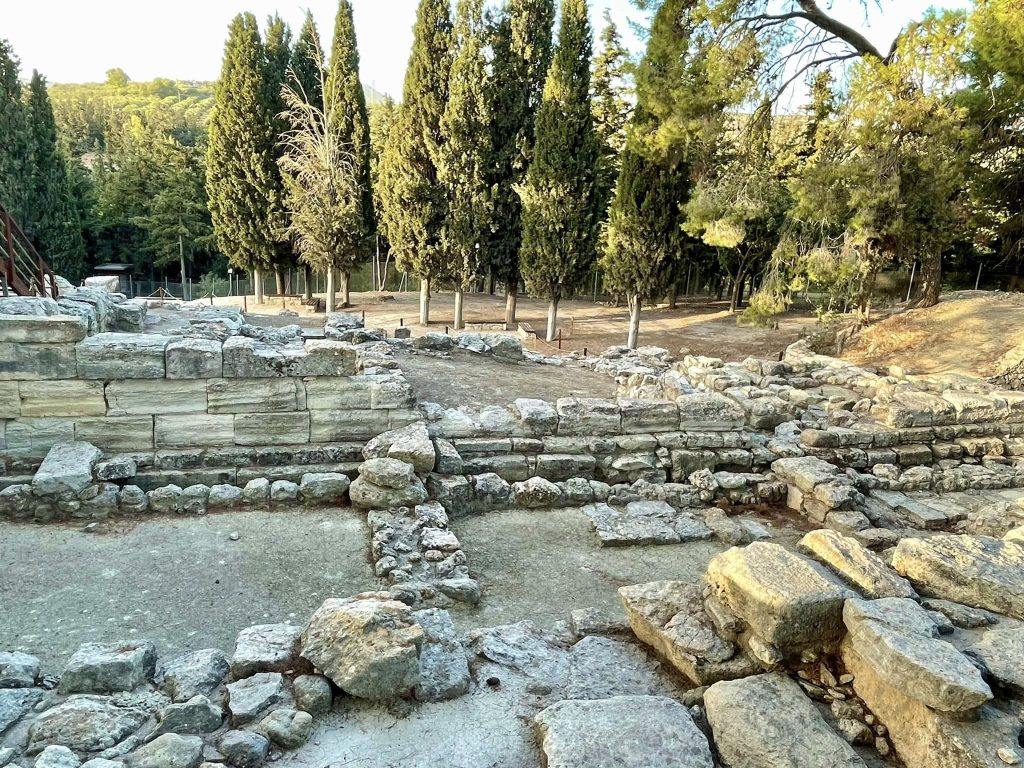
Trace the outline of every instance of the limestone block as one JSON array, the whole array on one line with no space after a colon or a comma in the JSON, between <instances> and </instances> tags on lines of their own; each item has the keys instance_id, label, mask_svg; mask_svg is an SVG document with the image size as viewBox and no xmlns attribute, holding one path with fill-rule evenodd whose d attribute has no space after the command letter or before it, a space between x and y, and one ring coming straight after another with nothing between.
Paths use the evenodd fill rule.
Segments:
<instances>
[{"instance_id":1,"label":"limestone block","mask_svg":"<svg viewBox=\"0 0 1024 768\"><path fill-rule=\"evenodd\" d=\"M683 430L698 430L711 432L736 430L743 427L746 415L743 408L736 401L717 393L698 393L682 395L676 399L680 418L679 428Z\"/></svg>"},{"instance_id":2,"label":"limestone block","mask_svg":"<svg viewBox=\"0 0 1024 768\"><path fill-rule=\"evenodd\" d=\"M338 411L312 410L308 413L310 417L310 442L336 442L361 439L367 440L391 428L393 423L389 417L390 411L382 410L356 410Z\"/></svg>"},{"instance_id":3,"label":"limestone block","mask_svg":"<svg viewBox=\"0 0 1024 768\"><path fill-rule=\"evenodd\" d=\"M358 373L358 351L354 345L344 342L327 339L312 339L306 341L304 349L305 355L300 360L296 375L305 376L350 376Z\"/></svg>"},{"instance_id":4,"label":"limestone block","mask_svg":"<svg viewBox=\"0 0 1024 768\"><path fill-rule=\"evenodd\" d=\"M558 427L558 414L554 406L545 400L526 398L521 398L514 401L512 408L513 413L518 417L520 430L523 434L536 436L553 435Z\"/></svg>"},{"instance_id":5,"label":"limestone block","mask_svg":"<svg viewBox=\"0 0 1024 768\"><path fill-rule=\"evenodd\" d=\"M91 417L76 419L75 424L75 439L90 442L107 452L117 452L151 450L154 448L153 417L148 416L124 417Z\"/></svg>"},{"instance_id":6,"label":"limestone block","mask_svg":"<svg viewBox=\"0 0 1024 768\"><path fill-rule=\"evenodd\" d=\"M672 432L679 428L679 410L675 403L670 401L630 399L622 399L618 401L622 418L622 431L628 433Z\"/></svg>"},{"instance_id":7,"label":"limestone block","mask_svg":"<svg viewBox=\"0 0 1024 768\"><path fill-rule=\"evenodd\" d=\"M164 378L166 369L165 360L166 347L172 339L168 336L137 333L102 333L87 338L76 346L78 361L78 377L86 379L141 379Z\"/></svg>"},{"instance_id":8,"label":"limestone block","mask_svg":"<svg viewBox=\"0 0 1024 768\"><path fill-rule=\"evenodd\" d=\"M372 403L373 376L361 376L347 377L313 377L304 379L306 395L306 407L312 410L370 410Z\"/></svg>"},{"instance_id":9,"label":"limestone block","mask_svg":"<svg viewBox=\"0 0 1024 768\"><path fill-rule=\"evenodd\" d=\"M286 413L241 413L234 415L234 441L236 445L287 445L308 443L310 436L310 413L305 411Z\"/></svg>"},{"instance_id":10,"label":"limestone block","mask_svg":"<svg viewBox=\"0 0 1024 768\"><path fill-rule=\"evenodd\" d=\"M982 662L989 676L1000 685L1005 687L1018 696L1024 693L1024 628L1015 627L989 629L979 641L965 650L966 654Z\"/></svg>"},{"instance_id":11,"label":"limestone block","mask_svg":"<svg viewBox=\"0 0 1024 768\"><path fill-rule=\"evenodd\" d=\"M184 338L171 341L166 348L166 375L168 379L202 379L219 378L222 374L223 366L222 343L217 339Z\"/></svg>"},{"instance_id":12,"label":"limestone block","mask_svg":"<svg viewBox=\"0 0 1024 768\"><path fill-rule=\"evenodd\" d=\"M0 315L17 315L50 316L59 314L57 302L50 298L40 297L11 296L0 297Z\"/></svg>"},{"instance_id":13,"label":"limestone block","mask_svg":"<svg viewBox=\"0 0 1024 768\"><path fill-rule=\"evenodd\" d=\"M107 416L124 416L191 413L205 414L207 409L207 395L206 382L201 380L139 379L110 381L105 388Z\"/></svg>"},{"instance_id":14,"label":"limestone block","mask_svg":"<svg viewBox=\"0 0 1024 768\"><path fill-rule=\"evenodd\" d=\"M304 347L292 346L285 347L275 346L243 336L232 336L223 343L223 369L225 378L260 378L290 376L349 376L357 373L357 350L353 345L343 342L328 340L311 340Z\"/></svg>"},{"instance_id":15,"label":"limestone block","mask_svg":"<svg viewBox=\"0 0 1024 768\"><path fill-rule=\"evenodd\" d=\"M820 529L806 534L797 545L800 550L828 566L867 597L872 599L885 597L916 598L916 593L908 581L897 574L880 558L860 544L856 539L844 536L834 530Z\"/></svg>"},{"instance_id":16,"label":"limestone block","mask_svg":"<svg viewBox=\"0 0 1024 768\"><path fill-rule=\"evenodd\" d=\"M101 451L93 445L83 442L65 442L54 445L49 451L33 478L32 485L35 493L45 495L77 494L92 482L92 469L101 456Z\"/></svg>"},{"instance_id":17,"label":"limestone block","mask_svg":"<svg viewBox=\"0 0 1024 768\"><path fill-rule=\"evenodd\" d=\"M159 415L155 417L155 443L158 448L205 447L227 446L234 443L234 415L197 415Z\"/></svg>"},{"instance_id":18,"label":"limestone block","mask_svg":"<svg viewBox=\"0 0 1024 768\"><path fill-rule=\"evenodd\" d=\"M77 374L75 345L70 343L62 344L11 343L0 343L0 380L49 380L75 378Z\"/></svg>"},{"instance_id":19,"label":"limestone block","mask_svg":"<svg viewBox=\"0 0 1024 768\"><path fill-rule=\"evenodd\" d=\"M111 330L122 332L143 332L148 306L147 299L137 298L114 304L111 321Z\"/></svg>"},{"instance_id":20,"label":"limestone block","mask_svg":"<svg viewBox=\"0 0 1024 768\"><path fill-rule=\"evenodd\" d=\"M218 378L208 381L209 413L214 414L274 413L303 410L306 400L305 388L300 378L236 378L230 379Z\"/></svg>"},{"instance_id":21,"label":"limestone block","mask_svg":"<svg viewBox=\"0 0 1024 768\"><path fill-rule=\"evenodd\" d=\"M32 382L20 387L20 411L22 416L29 417L103 416L106 412L102 382L74 380Z\"/></svg>"},{"instance_id":22,"label":"limestone block","mask_svg":"<svg viewBox=\"0 0 1024 768\"><path fill-rule=\"evenodd\" d=\"M0 314L0 342L21 343L40 343L47 344L76 343L85 338L88 330L88 323L81 317L65 315L41 316L25 316Z\"/></svg>"},{"instance_id":23,"label":"limestone block","mask_svg":"<svg viewBox=\"0 0 1024 768\"><path fill-rule=\"evenodd\" d=\"M43 456L55 443L75 440L75 421L57 418L26 418L5 422L4 437L8 452L28 456Z\"/></svg>"},{"instance_id":24,"label":"limestone block","mask_svg":"<svg viewBox=\"0 0 1024 768\"><path fill-rule=\"evenodd\" d=\"M21 405L19 390L19 383L16 381L0 381L0 420L16 418L20 415Z\"/></svg>"},{"instance_id":25,"label":"limestone block","mask_svg":"<svg viewBox=\"0 0 1024 768\"><path fill-rule=\"evenodd\" d=\"M84 282L85 287L97 288L105 291L109 293L116 293L119 289L119 281L118 277L113 275L109 276L100 275L87 277Z\"/></svg>"},{"instance_id":26,"label":"limestone block","mask_svg":"<svg viewBox=\"0 0 1024 768\"><path fill-rule=\"evenodd\" d=\"M409 407L414 401L414 395L411 387L402 373L367 376L371 381L371 409L395 409Z\"/></svg>"},{"instance_id":27,"label":"limestone block","mask_svg":"<svg viewBox=\"0 0 1024 768\"><path fill-rule=\"evenodd\" d=\"M621 428L621 417L618 404L595 398L585 398L567 397L556 400L556 408L558 416L558 434L563 435L608 435L620 433Z\"/></svg>"}]
</instances>

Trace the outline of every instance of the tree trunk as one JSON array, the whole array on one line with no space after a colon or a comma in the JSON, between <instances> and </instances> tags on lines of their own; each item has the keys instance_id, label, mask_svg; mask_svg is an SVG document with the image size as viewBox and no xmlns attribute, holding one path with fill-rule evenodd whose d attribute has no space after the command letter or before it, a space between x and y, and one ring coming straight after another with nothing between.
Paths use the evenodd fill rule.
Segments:
<instances>
[{"instance_id":1,"label":"tree trunk","mask_svg":"<svg viewBox=\"0 0 1024 768\"><path fill-rule=\"evenodd\" d=\"M279 267L275 267L275 283L276 295L283 295L285 291L284 282L284 275L282 269Z\"/></svg>"},{"instance_id":2,"label":"tree trunk","mask_svg":"<svg viewBox=\"0 0 1024 768\"><path fill-rule=\"evenodd\" d=\"M941 254L922 256L919 274L919 284L918 297L912 302L913 306L922 307L928 307L936 305L939 301L941 290Z\"/></svg>"},{"instance_id":3,"label":"tree trunk","mask_svg":"<svg viewBox=\"0 0 1024 768\"><path fill-rule=\"evenodd\" d=\"M346 270L340 272L341 283L340 287L341 295L341 308L347 308L351 305L350 298L350 292L351 272Z\"/></svg>"},{"instance_id":4,"label":"tree trunk","mask_svg":"<svg viewBox=\"0 0 1024 768\"><path fill-rule=\"evenodd\" d=\"M454 330L462 330L464 326L463 319L463 313L464 291L463 287L460 285L456 287L454 297Z\"/></svg>"},{"instance_id":5,"label":"tree trunk","mask_svg":"<svg viewBox=\"0 0 1024 768\"><path fill-rule=\"evenodd\" d=\"M430 305L430 278L422 278L420 288L420 325L424 326L429 325Z\"/></svg>"},{"instance_id":6,"label":"tree trunk","mask_svg":"<svg viewBox=\"0 0 1024 768\"><path fill-rule=\"evenodd\" d=\"M678 301L677 302L678 292L678 282L673 282L668 289L668 308L672 310L677 309Z\"/></svg>"},{"instance_id":7,"label":"tree trunk","mask_svg":"<svg viewBox=\"0 0 1024 768\"><path fill-rule=\"evenodd\" d=\"M744 299L745 289L747 281L747 277L745 275L738 281L738 288L736 305L735 309L738 310L742 307Z\"/></svg>"},{"instance_id":8,"label":"tree trunk","mask_svg":"<svg viewBox=\"0 0 1024 768\"><path fill-rule=\"evenodd\" d=\"M178 242L182 289L184 291L187 280L186 266L183 242L181 235L179 235Z\"/></svg>"},{"instance_id":9,"label":"tree trunk","mask_svg":"<svg viewBox=\"0 0 1024 768\"><path fill-rule=\"evenodd\" d=\"M257 304L262 304L264 301L264 296L262 276L262 270L258 269L253 269L252 274L254 285L254 299Z\"/></svg>"},{"instance_id":10,"label":"tree trunk","mask_svg":"<svg viewBox=\"0 0 1024 768\"><path fill-rule=\"evenodd\" d=\"M739 307L739 303L742 299L742 294L743 284L746 276L739 273L735 279L731 279L730 306L730 312L736 312Z\"/></svg>"},{"instance_id":11,"label":"tree trunk","mask_svg":"<svg viewBox=\"0 0 1024 768\"><path fill-rule=\"evenodd\" d=\"M634 295L630 303L630 317L627 342L628 349L636 349L638 344L638 339L640 322L641 304L641 299L639 295Z\"/></svg>"},{"instance_id":12,"label":"tree trunk","mask_svg":"<svg viewBox=\"0 0 1024 768\"><path fill-rule=\"evenodd\" d=\"M336 308L335 297L335 269L330 267L327 271L326 280L326 313L334 312Z\"/></svg>"},{"instance_id":13,"label":"tree trunk","mask_svg":"<svg viewBox=\"0 0 1024 768\"><path fill-rule=\"evenodd\" d=\"M506 287L506 299L505 322L509 329L516 324L517 297L518 291L518 280L510 280Z\"/></svg>"},{"instance_id":14,"label":"tree trunk","mask_svg":"<svg viewBox=\"0 0 1024 768\"><path fill-rule=\"evenodd\" d=\"M549 302L546 335L546 341L551 342L555 340L557 332L557 312L559 300L554 298Z\"/></svg>"},{"instance_id":15,"label":"tree trunk","mask_svg":"<svg viewBox=\"0 0 1024 768\"><path fill-rule=\"evenodd\" d=\"M487 293L492 296L495 294L496 286L496 275L493 268L488 272L487 285Z\"/></svg>"},{"instance_id":16,"label":"tree trunk","mask_svg":"<svg viewBox=\"0 0 1024 768\"><path fill-rule=\"evenodd\" d=\"M312 297L313 291L313 270L307 263L304 267L304 299L309 301Z\"/></svg>"}]
</instances>

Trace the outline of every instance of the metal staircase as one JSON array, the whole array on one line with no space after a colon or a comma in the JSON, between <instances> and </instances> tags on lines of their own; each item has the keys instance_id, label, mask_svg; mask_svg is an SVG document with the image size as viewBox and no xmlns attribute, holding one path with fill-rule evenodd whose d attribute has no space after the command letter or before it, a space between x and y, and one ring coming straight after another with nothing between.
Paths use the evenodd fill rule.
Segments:
<instances>
[{"instance_id":1,"label":"metal staircase","mask_svg":"<svg viewBox=\"0 0 1024 768\"><path fill-rule=\"evenodd\" d=\"M48 296L54 298L59 297L55 274L47 263L37 252L31 242L4 206L0 203L0 257L2 261L0 272L2 295L6 296L10 292L22 296Z\"/></svg>"}]
</instances>

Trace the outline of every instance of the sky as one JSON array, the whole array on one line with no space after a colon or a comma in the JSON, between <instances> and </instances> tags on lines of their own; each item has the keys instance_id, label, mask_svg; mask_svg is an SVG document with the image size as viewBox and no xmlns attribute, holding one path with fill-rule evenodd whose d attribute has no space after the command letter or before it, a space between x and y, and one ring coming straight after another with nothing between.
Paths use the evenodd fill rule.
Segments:
<instances>
[{"instance_id":1,"label":"sky","mask_svg":"<svg viewBox=\"0 0 1024 768\"><path fill-rule=\"evenodd\" d=\"M1 0L0 36L8 39L21 60L23 77L36 68L52 83L104 81L106 71L119 66L132 80L143 81L159 77L183 80L214 80L218 77L228 24L238 12L252 11L261 21L276 11L297 31L307 8L312 11L328 48L337 0L89 0ZM352 0L364 82L387 94L400 98L418 0ZM882 0L882 11L869 0L866 33L883 50L909 19L919 18L928 6L967 7L971 0ZM604 9L608 8L632 49L641 47L629 30L628 20L644 19L629 0L589 0L597 38ZM860 0L822 0L822 7L831 6L834 15L865 30L865 10Z\"/></svg>"}]
</instances>

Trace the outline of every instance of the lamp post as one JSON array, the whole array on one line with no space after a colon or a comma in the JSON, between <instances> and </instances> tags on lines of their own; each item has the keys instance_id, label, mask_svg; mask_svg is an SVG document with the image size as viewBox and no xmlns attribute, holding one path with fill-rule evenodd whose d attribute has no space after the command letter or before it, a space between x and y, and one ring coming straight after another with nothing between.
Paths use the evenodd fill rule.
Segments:
<instances>
[{"instance_id":1,"label":"lamp post","mask_svg":"<svg viewBox=\"0 0 1024 768\"><path fill-rule=\"evenodd\" d=\"M229 296L233 296L233 275L234 271L232 267L229 267L227 271L229 276Z\"/></svg>"}]
</instances>

